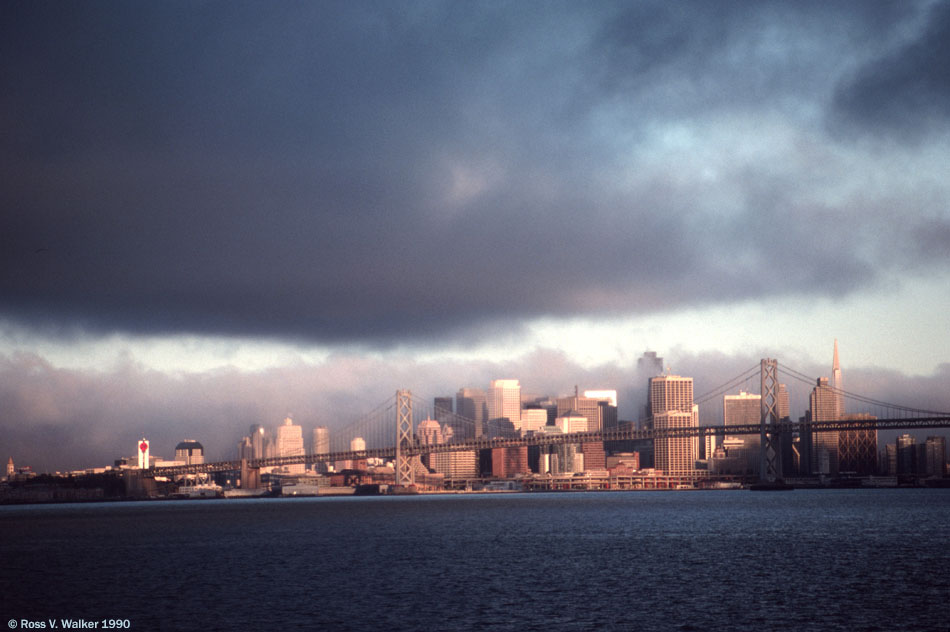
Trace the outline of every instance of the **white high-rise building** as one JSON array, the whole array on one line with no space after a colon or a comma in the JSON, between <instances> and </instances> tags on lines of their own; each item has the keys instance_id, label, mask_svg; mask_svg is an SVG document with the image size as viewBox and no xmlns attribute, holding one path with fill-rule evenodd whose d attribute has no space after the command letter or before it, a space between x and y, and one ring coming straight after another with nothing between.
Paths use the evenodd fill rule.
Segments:
<instances>
[{"instance_id":1,"label":"white high-rise building","mask_svg":"<svg viewBox=\"0 0 950 632\"><path fill-rule=\"evenodd\" d=\"M138 469L149 469L149 441L143 437L138 443L137 449L138 459Z\"/></svg>"},{"instance_id":2,"label":"white high-rise building","mask_svg":"<svg viewBox=\"0 0 950 632\"><path fill-rule=\"evenodd\" d=\"M305 452L301 426L295 425L290 417L286 417L282 425L278 427L277 432L276 448L278 457L297 456L303 456ZM302 462L299 464L284 466L283 470L288 473L293 474L303 474L306 470L306 464Z\"/></svg>"},{"instance_id":3,"label":"white high-rise building","mask_svg":"<svg viewBox=\"0 0 950 632\"><path fill-rule=\"evenodd\" d=\"M693 378L673 375L665 375L650 378L649 383L650 406L653 426L656 429L698 427L698 406L693 404ZM655 467L669 474L681 474L695 472L695 462L698 455L698 437L696 438L657 438L654 442Z\"/></svg>"},{"instance_id":4,"label":"white high-rise building","mask_svg":"<svg viewBox=\"0 0 950 632\"><path fill-rule=\"evenodd\" d=\"M506 418L514 425L515 430L521 430L521 387L518 379L500 379L492 380L487 395L487 405L489 419Z\"/></svg>"}]
</instances>

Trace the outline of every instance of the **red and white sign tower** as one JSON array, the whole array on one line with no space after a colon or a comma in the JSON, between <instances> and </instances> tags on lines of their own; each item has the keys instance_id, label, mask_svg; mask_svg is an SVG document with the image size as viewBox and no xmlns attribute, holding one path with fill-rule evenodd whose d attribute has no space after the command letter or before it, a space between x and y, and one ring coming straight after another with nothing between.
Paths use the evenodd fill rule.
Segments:
<instances>
[{"instance_id":1,"label":"red and white sign tower","mask_svg":"<svg viewBox=\"0 0 950 632\"><path fill-rule=\"evenodd\" d=\"M149 469L149 443L147 439L143 438L138 442L138 465L139 469Z\"/></svg>"}]
</instances>

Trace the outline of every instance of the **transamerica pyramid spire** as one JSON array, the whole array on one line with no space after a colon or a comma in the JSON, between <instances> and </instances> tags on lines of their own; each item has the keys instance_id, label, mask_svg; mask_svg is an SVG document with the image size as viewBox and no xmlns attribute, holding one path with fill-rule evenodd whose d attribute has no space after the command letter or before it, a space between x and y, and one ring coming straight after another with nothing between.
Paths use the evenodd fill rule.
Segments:
<instances>
[{"instance_id":1,"label":"transamerica pyramid spire","mask_svg":"<svg viewBox=\"0 0 950 632\"><path fill-rule=\"evenodd\" d=\"M839 359L838 344L837 338L834 342L834 348L832 372L832 386L836 391L836 400L837 416L839 420L844 413L844 401L843 394L840 392L843 388L842 376Z\"/></svg>"}]
</instances>

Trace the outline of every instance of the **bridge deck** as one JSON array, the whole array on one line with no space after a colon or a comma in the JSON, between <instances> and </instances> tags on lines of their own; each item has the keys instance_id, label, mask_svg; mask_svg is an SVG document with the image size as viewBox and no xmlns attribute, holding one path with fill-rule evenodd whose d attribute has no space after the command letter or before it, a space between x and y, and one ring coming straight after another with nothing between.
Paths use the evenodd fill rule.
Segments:
<instances>
[{"instance_id":1,"label":"bridge deck","mask_svg":"<svg viewBox=\"0 0 950 632\"><path fill-rule=\"evenodd\" d=\"M435 453L529 446L560 445L612 441L702 437L708 435L723 435L761 434L761 424L744 425L651 429L618 429L573 433L534 433L523 437L478 439L439 444L424 444L417 442L402 447L403 452L410 456ZM275 467L299 464L375 458L390 459L395 458L395 446L353 451L353 450L323 453L246 460L233 460L191 465L155 468L142 472L152 476L171 476L185 474L241 470L242 465L250 468ZM771 434L875 429L880 430L926 428L950 428L950 415L896 419L870 419L812 422L786 422L767 426L766 431Z\"/></svg>"}]
</instances>

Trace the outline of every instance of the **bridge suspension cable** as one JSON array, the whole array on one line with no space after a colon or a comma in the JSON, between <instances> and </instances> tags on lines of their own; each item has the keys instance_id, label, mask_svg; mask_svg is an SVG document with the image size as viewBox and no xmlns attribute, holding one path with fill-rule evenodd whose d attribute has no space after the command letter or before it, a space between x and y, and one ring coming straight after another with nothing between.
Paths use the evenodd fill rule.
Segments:
<instances>
[{"instance_id":1,"label":"bridge suspension cable","mask_svg":"<svg viewBox=\"0 0 950 632\"><path fill-rule=\"evenodd\" d=\"M694 403L698 405L705 403L717 397L725 394L740 384L759 376L760 372L760 365L754 365L754 366L735 377L720 385L694 398Z\"/></svg>"},{"instance_id":2,"label":"bridge suspension cable","mask_svg":"<svg viewBox=\"0 0 950 632\"><path fill-rule=\"evenodd\" d=\"M870 405L878 407L910 414L924 413L929 415L942 416L950 416L950 413L911 407L879 400L861 395L838 388L830 387L837 393L849 399ZM779 372L787 376L811 386L815 386L816 382L815 378L806 375L785 365L779 365Z\"/></svg>"}]
</instances>

